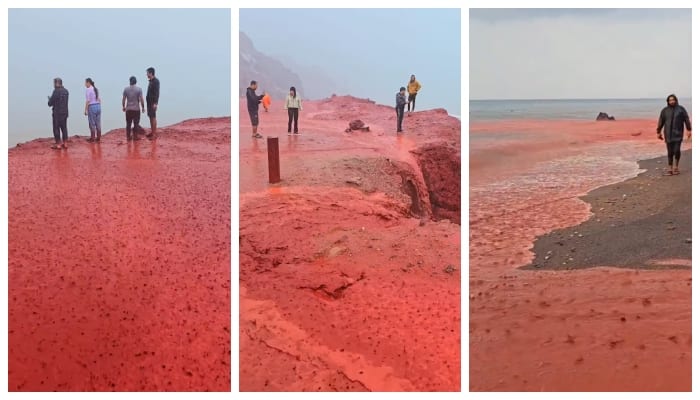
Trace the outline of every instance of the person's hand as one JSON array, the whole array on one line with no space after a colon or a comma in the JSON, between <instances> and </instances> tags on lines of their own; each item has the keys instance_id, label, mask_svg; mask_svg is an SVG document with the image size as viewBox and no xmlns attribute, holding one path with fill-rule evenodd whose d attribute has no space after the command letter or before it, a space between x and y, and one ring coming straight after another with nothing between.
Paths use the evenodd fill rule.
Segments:
<instances>
[{"instance_id":1,"label":"person's hand","mask_svg":"<svg viewBox=\"0 0 700 400\"><path fill-rule=\"evenodd\" d=\"M659 140L663 140L662 134L661 133L657 133L657 136Z\"/></svg>"},{"instance_id":2,"label":"person's hand","mask_svg":"<svg viewBox=\"0 0 700 400\"><path fill-rule=\"evenodd\" d=\"M691 131L688 131L687 135L687 139L690 140L692 135Z\"/></svg>"},{"instance_id":3,"label":"person's hand","mask_svg":"<svg viewBox=\"0 0 700 400\"><path fill-rule=\"evenodd\" d=\"M85 114L87 117L88 113L86 109L84 112L84 116Z\"/></svg>"},{"instance_id":4,"label":"person's hand","mask_svg":"<svg viewBox=\"0 0 700 400\"><path fill-rule=\"evenodd\" d=\"M124 113L126 110L126 109L124 106L122 110L123 110Z\"/></svg>"},{"instance_id":5,"label":"person's hand","mask_svg":"<svg viewBox=\"0 0 700 400\"><path fill-rule=\"evenodd\" d=\"M145 113L145 109L146 108L142 107L142 113Z\"/></svg>"},{"instance_id":6,"label":"person's hand","mask_svg":"<svg viewBox=\"0 0 700 400\"><path fill-rule=\"evenodd\" d=\"M158 105L157 104L153 104L153 110L156 110Z\"/></svg>"}]
</instances>

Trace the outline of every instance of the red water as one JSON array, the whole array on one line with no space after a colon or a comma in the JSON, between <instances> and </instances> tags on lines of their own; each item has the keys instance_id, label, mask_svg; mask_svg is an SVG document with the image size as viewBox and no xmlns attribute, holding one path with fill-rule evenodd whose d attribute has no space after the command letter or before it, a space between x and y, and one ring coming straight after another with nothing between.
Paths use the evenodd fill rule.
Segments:
<instances>
[{"instance_id":1,"label":"red water","mask_svg":"<svg viewBox=\"0 0 700 400\"><path fill-rule=\"evenodd\" d=\"M410 150L426 143L448 141L459 143L459 121L438 110L415 113L403 122L406 135L396 136L393 109L346 96L323 101L305 103L300 116L300 137L286 137L287 114L283 109L260 114L260 133L279 137L282 184L268 186L266 141L251 139L245 104L241 102L240 157L240 390L248 391L460 391L460 226L449 222L424 221L406 216L406 205L390 195L402 178L388 175L369 167L375 158L389 164L404 161L415 172L419 168ZM343 133L349 121L360 117L372 131ZM346 182L358 176L375 186L365 191Z\"/></svg>"},{"instance_id":2,"label":"red water","mask_svg":"<svg viewBox=\"0 0 700 400\"><path fill-rule=\"evenodd\" d=\"M685 391L691 389L691 271L641 271L599 268L561 272L517 270L519 266L528 264L532 257L531 248L536 237L549 231L578 224L590 217L589 206L577 197L597 187L635 176L639 172L636 160L665 155L665 147L655 136L655 121L578 122L572 121L507 121L471 124L470 134L470 391ZM499 138L506 131L511 135Z\"/></svg>"},{"instance_id":3,"label":"red water","mask_svg":"<svg viewBox=\"0 0 700 400\"><path fill-rule=\"evenodd\" d=\"M9 367L8 384L11 391L230 391L230 118L189 120L161 130L161 136L156 142L142 141L127 145L123 129L107 134L99 145L75 139L67 151L50 150L50 141L40 139L9 151L9 264L8 277Z\"/></svg>"}]
</instances>

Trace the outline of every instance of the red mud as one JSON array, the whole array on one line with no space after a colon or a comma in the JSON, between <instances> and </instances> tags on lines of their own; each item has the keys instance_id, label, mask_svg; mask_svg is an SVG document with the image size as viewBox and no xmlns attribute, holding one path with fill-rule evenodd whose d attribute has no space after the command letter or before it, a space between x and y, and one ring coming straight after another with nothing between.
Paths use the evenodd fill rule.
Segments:
<instances>
[{"instance_id":1,"label":"red mud","mask_svg":"<svg viewBox=\"0 0 700 400\"><path fill-rule=\"evenodd\" d=\"M541 121L472 124L470 135L470 391L687 391L691 389L691 270L644 271L597 268L561 272L516 270L531 260L530 250L536 236L558 228L576 225L590 217L589 206L575 197L605 183L605 174L626 174L624 166L604 163L572 171L572 178L553 168L526 192L504 184L498 193L490 191L486 177L496 176L498 181L507 181L523 171L536 170L535 163L569 155L590 157L594 162L606 147L618 146L615 151L634 158L634 152L658 148L658 155L664 154L666 147L655 138L655 121L599 122ZM509 130L533 135L526 145L516 140L495 141L485 145L476 138L479 134L495 135Z\"/></svg>"},{"instance_id":2,"label":"red mud","mask_svg":"<svg viewBox=\"0 0 700 400\"><path fill-rule=\"evenodd\" d=\"M305 103L300 116L300 137L286 136L287 112L277 109L260 113L262 135L279 135L282 183L268 186L266 141L251 139L245 104L241 101L240 150L240 391L460 391L460 227L434 211L429 199L436 196L451 205L460 191L457 171L456 191L443 193L438 182L444 168L440 162L424 167L436 183L428 185L414 151L428 145L459 150L460 123L442 110L419 111L405 118L405 135L396 136L394 109L350 97L338 97ZM371 128L371 132L343 132L350 120L360 118Z\"/></svg>"},{"instance_id":3,"label":"red mud","mask_svg":"<svg viewBox=\"0 0 700 400\"><path fill-rule=\"evenodd\" d=\"M161 136L156 142L143 141L126 144L124 129L109 132L98 146L74 137L68 151L50 150L50 140L39 139L9 150L9 391L230 391L230 117L190 120L160 130Z\"/></svg>"}]
</instances>

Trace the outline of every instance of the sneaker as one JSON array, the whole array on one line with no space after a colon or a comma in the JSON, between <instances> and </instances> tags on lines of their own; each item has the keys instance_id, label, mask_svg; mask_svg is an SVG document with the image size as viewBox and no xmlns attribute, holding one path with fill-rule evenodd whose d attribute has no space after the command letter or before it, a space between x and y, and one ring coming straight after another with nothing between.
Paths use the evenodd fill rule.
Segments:
<instances>
[{"instance_id":1,"label":"sneaker","mask_svg":"<svg viewBox=\"0 0 700 400\"><path fill-rule=\"evenodd\" d=\"M252 137L256 139L260 139L264 137L261 134L257 133L256 134L252 136Z\"/></svg>"},{"instance_id":2,"label":"sneaker","mask_svg":"<svg viewBox=\"0 0 700 400\"><path fill-rule=\"evenodd\" d=\"M287 135L290 136L293 134L290 132L288 132Z\"/></svg>"}]
</instances>

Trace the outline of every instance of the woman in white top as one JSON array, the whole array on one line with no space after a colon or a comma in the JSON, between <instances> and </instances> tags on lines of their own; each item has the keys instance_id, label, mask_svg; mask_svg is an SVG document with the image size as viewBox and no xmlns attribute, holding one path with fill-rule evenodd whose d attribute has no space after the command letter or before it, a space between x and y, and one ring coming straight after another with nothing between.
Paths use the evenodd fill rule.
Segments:
<instances>
[{"instance_id":1,"label":"woman in white top","mask_svg":"<svg viewBox=\"0 0 700 400\"><path fill-rule=\"evenodd\" d=\"M101 107L98 89L95 87L94 82L90 77L85 80L86 91L85 89L86 99L84 114L88 116L89 126L91 137L87 140L90 142L99 142L101 138Z\"/></svg>"},{"instance_id":2,"label":"woman in white top","mask_svg":"<svg viewBox=\"0 0 700 400\"><path fill-rule=\"evenodd\" d=\"M288 135L291 135L292 129L292 120L294 124L294 134L299 134L298 129L298 123L299 111L303 109L301 97L297 93L295 87L292 86L288 95L286 99L284 108L288 110Z\"/></svg>"}]
</instances>

